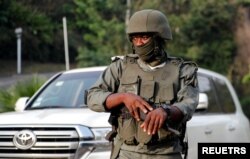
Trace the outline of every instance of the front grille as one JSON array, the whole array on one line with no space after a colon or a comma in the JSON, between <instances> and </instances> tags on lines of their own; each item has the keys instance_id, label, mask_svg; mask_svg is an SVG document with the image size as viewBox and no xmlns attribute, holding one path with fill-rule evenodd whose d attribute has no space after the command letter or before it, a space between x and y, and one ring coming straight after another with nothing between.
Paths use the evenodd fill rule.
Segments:
<instances>
[{"instance_id":1,"label":"front grille","mask_svg":"<svg viewBox=\"0 0 250 159\"><path fill-rule=\"evenodd\" d=\"M13 126L9 127L0 127L0 158L40 158L56 158L60 159L67 158L72 158L77 150L79 143L79 136L75 127L67 127L55 126L51 127L47 126ZM21 149L16 146L13 141L14 136L22 130L27 130L32 132L36 136L36 140L34 144L31 148L25 149ZM22 142L25 144L26 140ZM24 138L28 136L23 136ZM22 134L20 135L22 138Z\"/></svg>"}]
</instances>

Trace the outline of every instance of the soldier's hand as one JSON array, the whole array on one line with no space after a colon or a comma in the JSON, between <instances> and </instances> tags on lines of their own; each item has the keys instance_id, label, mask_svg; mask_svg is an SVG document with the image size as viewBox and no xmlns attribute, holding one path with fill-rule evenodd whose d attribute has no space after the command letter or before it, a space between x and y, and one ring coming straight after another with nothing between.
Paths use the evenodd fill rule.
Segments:
<instances>
[{"instance_id":1,"label":"soldier's hand","mask_svg":"<svg viewBox=\"0 0 250 159\"><path fill-rule=\"evenodd\" d=\"M149 112L148 113L146 117L144 122L141 124L141 128L150 135L154 134L162 127L164 123L167 118L167 114L162 108L158 108L154 110Z\"/></svg>"},{"instance_id":2,"label":"soldier's hand","mask_svg":"<svg viewBox=\"0 0 250 159\"><path fill-rule=\"evenodd\" d=\"M154 109L141 97L137 95L131 93L127 93L124 95L123 102L128 109L129 111L135 119L139 121L140 120L139 111L140 110L144 112L146 114Z\"/></svg>"}]
</instances>

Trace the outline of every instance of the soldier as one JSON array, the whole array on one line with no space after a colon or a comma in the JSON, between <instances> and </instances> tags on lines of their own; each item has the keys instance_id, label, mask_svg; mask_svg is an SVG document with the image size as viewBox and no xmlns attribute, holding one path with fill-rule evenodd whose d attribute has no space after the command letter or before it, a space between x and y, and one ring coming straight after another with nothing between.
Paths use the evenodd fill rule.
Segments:
<instances>
[{"instance_id":1,"label":"soldier","mask_svg":"<svg viewBox=\"0 0 250 159\"><path fill-rule=\"evenodd\" d=\"M177 159L182 158L181 153L184 147L182 140L187 121L190 120L197 106L198 100L197 67L195 63L191 62L187 62L179 58L169 56L164 49L165 41L173 39L168 21L165 15L159 11L149 9L139 11L132 15L128 24L127 33L129 39L132 44L133 53L125 55L123 58L117 58L110 64L97 81L88 91L87 98L87 103L90 109L99 112L112 112L109 121L113 127L113 132L109 138L114 143L112 151L111 158L128 159L154 158L161 159Z\"/></svg>"}]
</instances>

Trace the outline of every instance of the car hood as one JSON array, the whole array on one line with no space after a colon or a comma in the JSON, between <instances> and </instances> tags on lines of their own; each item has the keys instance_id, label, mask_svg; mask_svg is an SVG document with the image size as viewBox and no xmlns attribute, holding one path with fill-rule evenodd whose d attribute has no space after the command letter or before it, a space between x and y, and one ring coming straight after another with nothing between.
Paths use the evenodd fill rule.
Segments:
<instances>
[{"instance_id":1,"label":"car hood","mask_svg":"<svg viewBox=\"0 0 250 159\"><path fill-rule=\"evenodd\" d=\"M75 125L79 125L77 124L84 125L90 127L110 127L110 125L108 122L109 113L103 113L95 112L87 108L78 108L70 109L64 108L66 109L47 109L33 110L29 110L21 112L13 112L1 113L0 116L0 125L9 125L13 124L16 125L23 124L27 125L34 124L54 124L61 125L59 124L68 125L66 124Z\"/></svg>"}]
</instances>

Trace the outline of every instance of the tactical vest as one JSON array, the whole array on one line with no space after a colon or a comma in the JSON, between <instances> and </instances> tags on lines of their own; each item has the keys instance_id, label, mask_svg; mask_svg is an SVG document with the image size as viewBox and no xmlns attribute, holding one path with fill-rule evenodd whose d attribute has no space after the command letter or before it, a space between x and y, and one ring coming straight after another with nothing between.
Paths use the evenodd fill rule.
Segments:
<instances>
[{"instance_id":1,"label":"tactical vest","mask_svg":"<svg viewBox=\"0 0 250 159\"><path fill-rule=\"evenodd\" d=\"M138 64L136 58L126 57L124 60L125 64L125 68L123 70L122 76L120 80L120 84L117 92L126 92L133 93L139 95L152 105L155 108L163 103L170 104L174 103L177 97L176 96L180 86L179 81L181 59L172 59L168 58L165 65L161 68L151 72L147 72L142 70ZM121 114L118 118L118 135L127 143L133 143L135 139L139 143L147 144L151 139L153 135L149 135L140 128L142 121L137 121L129 114L128 109L124 106ZM157 133L159 141L168 138L172 133L163 128L161 128Z\"/></svg>"}]
</instances>

